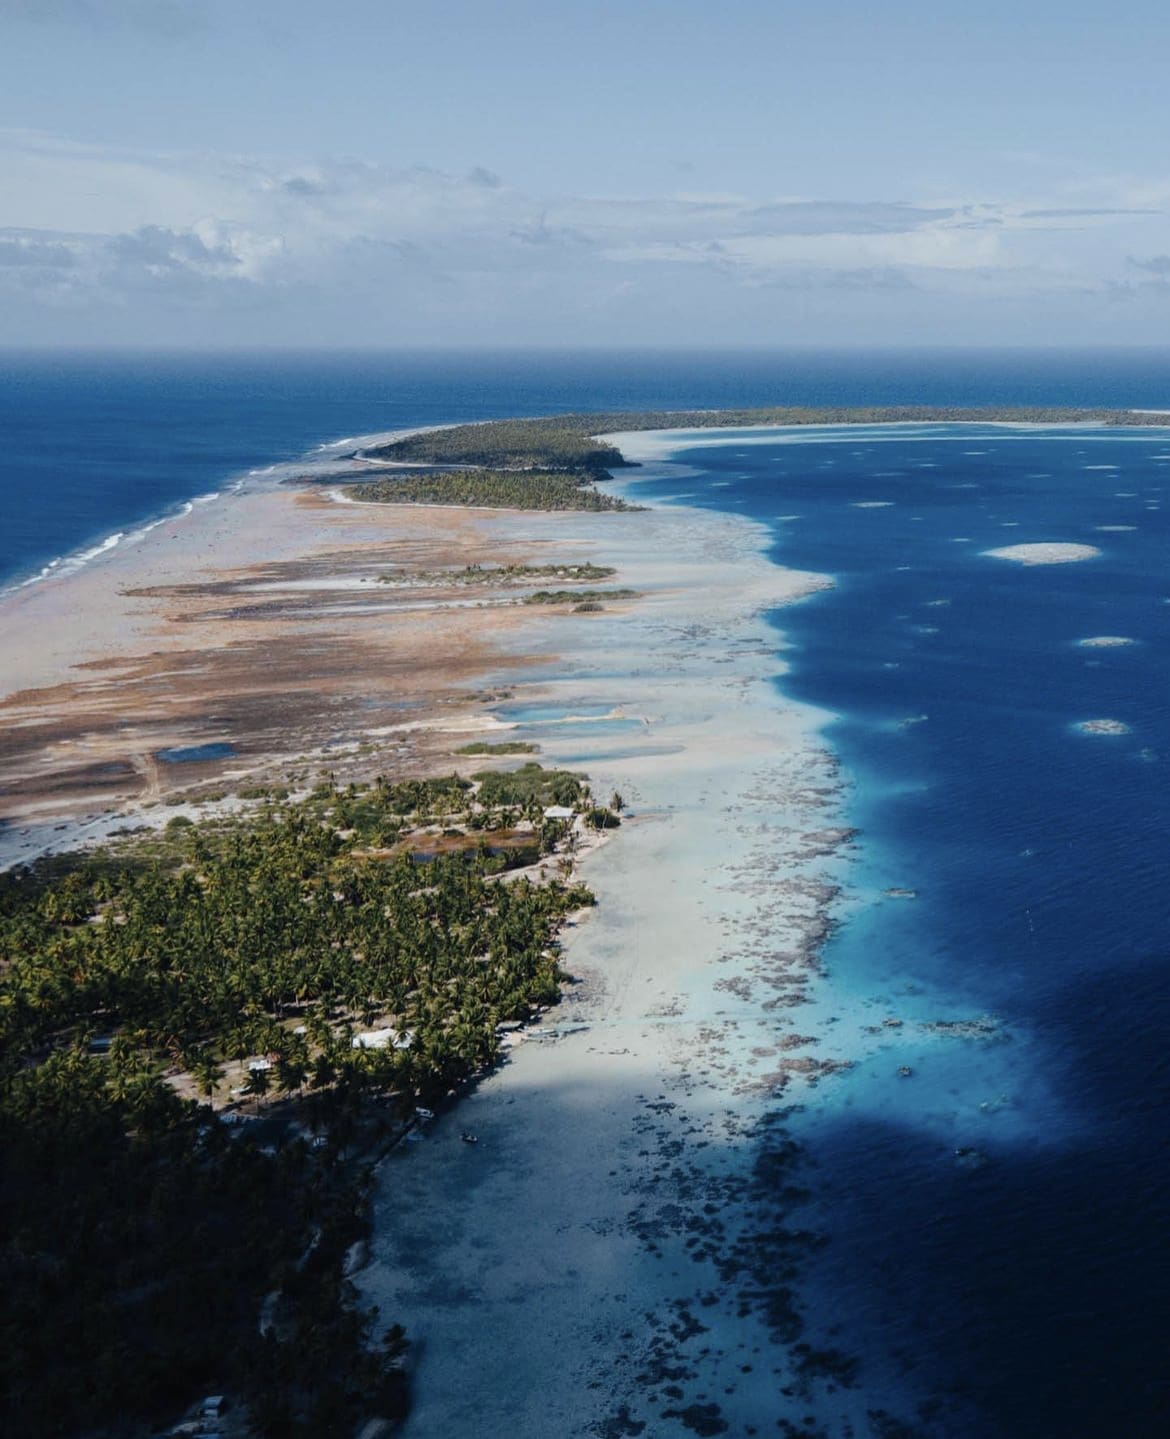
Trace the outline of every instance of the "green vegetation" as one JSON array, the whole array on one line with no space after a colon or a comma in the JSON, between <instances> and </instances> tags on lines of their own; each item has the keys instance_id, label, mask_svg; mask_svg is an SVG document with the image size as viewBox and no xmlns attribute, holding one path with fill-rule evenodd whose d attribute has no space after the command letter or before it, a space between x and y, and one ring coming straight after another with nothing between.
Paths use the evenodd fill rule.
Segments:
<instances>
[{"instance_id":1,"label":"green vegetation","mask_svg":"<svg viewBox=\"0 0 1170 1439\"><path fill-rule=\"evenodd\" d=\"M243 788L238 791L238 798L246 800L265 799L283 800L288 798L289 792L288 787L282 786L255 785Z\"/></svg>"},{"instance_id":2,"label":"green vegetation","mask_svg":"<svg viewBox=\"0 0 1170 1439\"><path fill-rule=\"evenodd\" d=\"M640 592L627 588L610 589L590 592L569 589L551 590L538 590L526 597L523 603L535 605L549 605L570 603L581 600L584 594L594 603L603 600L611 600L637 598Z\"/></svg>"},{"instance_id":3,"label":"green vegetation","mask_svg":"<svg viewBox=\"0 0 1170 1439\"><path fill-rule=\"evenodd\" d=\"M514 470L481 468L433 474L414 474L404 471L397 475L346 487L346 495L358 501L380 503L419 504L567 511L617 511L635 508L624 501L593 489L586 474L555 473L545 470Z\"/></svg>"},{"instance_id":4,"label":"green vegetation","mask_svg":"<svg viewBox=\"0 0 1170 1439\"><path fill-rule=\"evenodd\" d=\"M593 441L588 426L566 422L583 417L558 417L553 420L507 420L463 425L415 435L363 452L369 456L403 462L453 463L487 468L552 470L601 475L626 463L615 447Z\"/></svg>"},{"instance_id":5,"label":"green vegetation","mask_svg":"<svg viewBox=\"0 0 1170 1439\"><path fill-rule=\"evenodd\" d=\"M542 818L543 804L591 805L581 777L527 763L515 772L318 789L297 803L268 802L246 819L206 819L124 837L109 851L69 856L0 876L0 1281L0 1430L21 1439L172 1419L197 1393L220 1389L242 1398L262 1435L348 1437L364 1415L402 1413L401 1330L379 1341L343 1273L344 1253L364 1229L363 1157L392 1136L419 1099L437 1097L498 1056L497 1026L558 997L556 931L567 913L593 900L583 886L507 873L534 849L548 854L567 828ZM268 1116L226 1125L217 1108L242 1087L256 1113L267 1094ZM391 1026L402 1044L355 1048L355 1029ZM456 836L464 847L420 864L417 855Z\"/></svg>"},{"instance_id":6,"label":"green vegetation","mask_svg":"<svg viewBox=\"0 0 1170 1439\"><path fill-rule=\"evenodd\" d=\"M510 422L534 427L551 426L579 435L676 428L719 428L761 425L790 426L838 424L1004 422L1041 424L1058 423L1089 423L1136 427L1157 425L1170 419L1170 412L1160 416L1120 410L1042 406L1024 407L943 407L926 405L850 407L821 407L788 405L732 409L629 412L566 415L544 420ZM444 432L436 432L431 438L439 440Z\"/></svg>"},{"instance_id":7,"label":"green vegetation","mask_svg":"<svg viewBox=\"0 0 1170 1439\"><path fill-rule=\"evenodd\" d=\"M619 827L621 823L619 815L613 809L602 807L598 807L588 810L585 816L585 823L594 829L606 829Z\"/></svg>"},{"instance_id":8,"label":"green vegetation","mask_svg":"<svg viewBox=\"0 0 1170 1439\"><path fill-rule=\"evenodd\" d=\"M531 742L521 741L490 742L476 741L459 748L455 754L466 756L508 755L536 753L538 747Z\"/></svg>"},{"instance_id":9,"label":"green vegetation","mask_svg":"<svg viewBox=\"0 0 1170 1439\"><path fill-rule=\"evenodd\" d=\"M588 583L611 577L617 572L613 567L585 564L570 564L487 566L471 565L458 570L408 571L379 575L379 581L386 584L438 585L447 586L508 584L546 578Z\"/></svg>"},{"instance_id":10,"label":"green vegetation","mask_svg":"<svg viewBox=\"0 0 1170 1439\"><path fill-rule=\"evenodd\" d=\"M850 407L769 406L743 409L576 413L544 418L507 420L454 426L408 437L362 452L387 461L468 467L439 474L400 474L349 488L351 497L389 503L422 503L564 510L619 510L637 507L593 489L593 482L628 464L617 448L593 438L599 434L656 429L940 422L1088 423L1138 428L1170 422L1170 414L1150 415L1130 411L1057 407Z\"/></svg>"},{"instance_id":11,"label":"green vegetation","mask_svg":"<svg viewBox=\"0 0 1170 1439\"><path fill-rule=\"evenodd\" d=\"M1063 407L938 407L934 406L850 407L767 406L741 409L579 413L537 419L511 420L456 426L413 436L364 452L387 460L558 470L598 477L627 463L616 449L591 438L600 434L654 429L738 427L742 426L1012 421L1022 423L1089 423L1136 427L1164 424L1170 415L1147 415L1124 410L1078 409Z\"/></svg>"},{"instance_id":12,"label":"green vegetation","mask_svg":"<svg viewBox=\"0 0 1170 1439\"><path fill-rule=\"evenodd\" d=\"M518 584L538 579L556 579L591 584L614 575L617 571L612 567L587 564L516 565L493 567L474 565L458 570L409 572L378 576L382 583L408 585L469 585L485 586ZM540 589L523 597L522 603L534 605L568 604L585 599L586 605L577 604L577 610L601 610L599 601L636 598L639 592L631 589L585 590L564 588L560 589ZM362 486L362 493L371 487Z\"/></svg>"},{"instance_id":13,"label":"green vegetation","mask_svg":"<svg viewBox=\"0 0 1170 1439\"><path fill-rule=\"evenodd\" d=\"M515 806L523 808L533 806L551 806L580 807L588 796L580 776L568 771L545 770L536 762L530 762L513 771L480 771L472 777L478 784L478 798L484 806Z\"/></svg>"}]
</instances>

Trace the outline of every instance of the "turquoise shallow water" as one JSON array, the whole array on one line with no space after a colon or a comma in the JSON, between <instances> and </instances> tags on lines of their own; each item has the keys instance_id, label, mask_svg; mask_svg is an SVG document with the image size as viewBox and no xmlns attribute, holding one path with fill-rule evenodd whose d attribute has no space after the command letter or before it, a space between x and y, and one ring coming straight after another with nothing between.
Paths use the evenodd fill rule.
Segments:
<instances>
[{"instance_id":1,"label":"turquoise shallow water","mask_svg":"<svg viewBox=\"0 0 1170 1439\"><path fill-rule=\"evenodd\" d=\"M812 1159L817 1222L830 1240L810 1271L813 1328L865 1361L861 1374L902 1392L901 1413L929 1419L932 1433L1016 1436L1164 1433L1167 1419L1168 1170L1165 1113L1170 1096L1167 850L1170 825L1170 564L1170 437L959 426L728 440L713 447L679 450L691 503L734 510L772 525L778 562L835 575L838 586L774 617L787 636L785 692L836 714L826 733L841 759L860 842L838 931L828 947L832 1039L861 1058L792 1120ZM1074 564L1022 567L983 552L1043 540L1097 546L1100 556ZM632 492L672 494L680 487L668 470ZM1081 721L1116 719L1124 733L1082 733ZM1082 646L1099 635L1130 638L1129 646Z\"/></svg>"}]
</instances>

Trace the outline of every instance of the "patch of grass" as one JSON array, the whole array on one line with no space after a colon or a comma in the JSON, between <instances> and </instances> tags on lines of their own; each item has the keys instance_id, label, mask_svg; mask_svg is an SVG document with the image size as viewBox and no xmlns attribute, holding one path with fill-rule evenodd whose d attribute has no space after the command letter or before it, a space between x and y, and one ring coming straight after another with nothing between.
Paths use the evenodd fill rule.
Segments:
<instances>
[{"instance_id":1,"label":"patch of grass","mask_svg":"<svg viewBox=\"0 0 1170 1439\"><path fill-rule=\"evenodd\" d=\"M597 830L616 828L620 826L621 822L620 817L611 809L604 807L596 807L586 812L585 821L588 826Z\"/></svg>"},{"instance_id":2,"label":"patch of grass","mask_svg":"<svg viewBox=\"0 0 1170 1439\"><path fill-rule=\"evenodd\" d=\"M582 592L578 590L561 589L559 590L539 590L524 598L524 604L543 605L569 604L582 599ZM627 588L589 592L587 598L592 602L607 600L630 599L639 597L639 591Z\"/></svg>"},{"instance_id":3,"label":"patch of grass","mask_svg":"<svg viewBox=\"0 0 1170 1439\"><path fill-rule=\"evenodd\" d=\"M542 805L575 806L583 801L586 791L581 775L568 771L544 769L536 762L530 762L513 771L481 771L472 776L479 786L477 797L484 807Z\"/></svg>"},{"instance_id":4,"label":"patch of grass","mask_svg":"<svg viewBox=\"0 0 1170 1439\"><path fill-rule=\"evenodd\" d=\"M379 582L389 584L485 585L520 582L536 579L557 579L588 583L610 577L617 572L613 567L587 564L566 564L489 566L471 565L459 570L443 570L390 573L378 576Z\"/></svg>"},{"instance_id":5,"label":"patch of grass","mask_svg":"<svg viewBox=\"0 0 1170 1439\"><path fill-rule=\"evenodd\" d=\"M511 741L492 743L478 740L461 747L454 752L459 755L472 756L528 754L536 753L538 748L534 743L522 741Z\"/></svg>"}]
</instances>

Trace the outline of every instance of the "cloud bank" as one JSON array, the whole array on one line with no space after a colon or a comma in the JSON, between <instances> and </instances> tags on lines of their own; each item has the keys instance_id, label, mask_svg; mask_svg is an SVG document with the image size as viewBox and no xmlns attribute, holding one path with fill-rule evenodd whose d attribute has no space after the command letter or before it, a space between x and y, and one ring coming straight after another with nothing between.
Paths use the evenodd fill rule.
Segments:
<instances>
[{"instance_id":1,"label":"cloud bank","mask_svg":"<svg viewBox=\"0 0 1170 1439\"><path fill-rule=\"evenodd\" d=\"M0 340L12 343L58 342L455 344L938 340L1045 340L1033 326L1081 324L1089 340L1104 326L1123 338L1144 339L1145 302L1165 293L1170 230L1158 190L1032 197L1026 205L983 199L835 199L674 193L643 197L526 194L479 165L459 175L346 159L294 163L249 156L128 151L10 130L0 137Z\"/></svg>"}]
</instances>

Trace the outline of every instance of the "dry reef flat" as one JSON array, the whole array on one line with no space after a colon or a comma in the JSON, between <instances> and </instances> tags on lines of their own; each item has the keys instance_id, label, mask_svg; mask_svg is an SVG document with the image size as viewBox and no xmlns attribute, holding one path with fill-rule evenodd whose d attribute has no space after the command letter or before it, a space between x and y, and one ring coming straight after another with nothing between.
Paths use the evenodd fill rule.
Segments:
<instances>
[{"instance_id":1,"label":"dry reef flat","mask_svg":"<svg viewBox=\"0 0 1170 1439\"><path fill-rule=\"evenodd\" d=\"M29 858L48 842L60 847L79 831L98 835L111 815L141 817L146 807L288 779L290 767L314 778L324 766L340 775L418 772L491 725L478 698L486 674L504 663L523 668L525 636L566 605L524 604L528 592L547 587L547 580L502 586L486 572L478 584L468 583L468 566L595 560L592 542L579 552L553 517L527 535L513 535L507 515L406 506L340 505L321 492L266 488L234 496L158 527L144 540L72 575L27 587L0 599L0 862ZM418 572L419 583L385 583ZM573 599L589 601L589 583Z\"/></svg>"}]
</instances>

